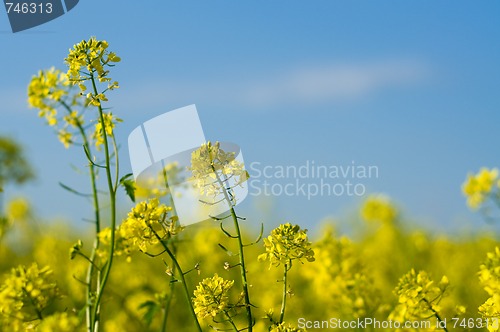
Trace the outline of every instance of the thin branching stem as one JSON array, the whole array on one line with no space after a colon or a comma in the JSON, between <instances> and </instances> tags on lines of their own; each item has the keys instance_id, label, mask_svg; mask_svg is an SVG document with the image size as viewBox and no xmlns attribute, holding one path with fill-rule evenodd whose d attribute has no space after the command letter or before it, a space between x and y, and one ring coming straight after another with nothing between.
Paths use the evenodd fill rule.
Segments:
<instances>
[{"instance_id":1,"label":"thin branching stem","mask_svg":"<svg viewBox=\"0 0 500 332\"><path fill-rule=\"evenodd\" d=\"M202 330L194 309L191 299L191 294L188 289L187 285L183 271L174 254L173 253L164 241L150 225L150 229L155 236L161 244L171 259L174 265L178 271L179 278L183 286L184 293L188 304L190 313L194 320L198 331L201 332Z\"/></svg>"},{"instance_id":2,"label":"thin branching stem","mask_svg":"<svg viewBox=\"0 0 500 332\"><path fill-rule=\"evenodd\" d=\"M173 298L176 278L175 280L176 268L176 266L174 265L170 279L169 288L169 294L165 302L163 310L163 315L162 319L161 332L166 332L168 317L171 303ZM172 243L172 251L175 256L177 252L177 248L174 241ZM165 251L162 252L166 252L166 249Z\"/></svg>"},{"instance_id":3,"label":"thin branching stem","mask_svg":"<svg viewBox=\"0 0 500 332\"><path fill-rule=\"evenodd\" d=\"M244 249L241 232L239 225L238 218L234 209L233 200L231 200L226 190L222 191L227 202L234 225L236 232L236 237L238 241L239 259L241 277L244 296L245 305L247 318L248 322L248 331L252 332L253 328L253 320L250 299L246 268L245 265L244 253ZM216 176L217 180L222 188L224 188L224 184L214 166L212 164L212 170Z\"/></svg>"},{"instance_id":4,"label":"thin branching stem","mask_svg":"<svg viewBox=\"0 0 500 332\"><path fill-rule=\"evenodd\" d=\"M424 298L423 300L428 306L431 311L438 321L439 322L439 326L446 332L448 332L448 330L446 326L446 324L440 316L438 312L433 308L431 303L426 299Z\"/></svg>"},{"instance_id":5,"label":"thin branching stem","mask_svg":"<svg viewBox=\"0 0 500 332\"><path fill-rule=\"evenodd\" d=\"M286 307L287 293L288 293L287 286L287 274L289 269L289 265L287 264L284 265L283 283L283 287L282 302L280 314L279 323L281 324L284 320L285 311Z\"/></svg>"},{"instance_id":6,"label":"thin branching stem","mask_svg":"<svg viewBox=\"0 0 500 332\"><path fill-rule=\"evenodd\" d=\"M239 331L232 318L227 312L228 311L224 311L224 313L234 331L239 332Z\"/></svg>"},{"instance_id":7,"label":"thin branching stem","mask_svg":"<svg viewBox=\"0 0 500 332\"><path fill-rule=\"evenodd\" d=\"M102 125L102 130L105 158L105 168L109 194L110 206L110 222L111 234L109 255L104 272L97 288L95 301L91 318L92 322L92 327L91 332L97 332L99 326L100 316L99 318L100 305L103 293L110 275L113 260L115 243L116 213L116 188L113 183L113 176L111 170L111 163L110 152L103 109L100 103L98 107L100 121ZM96 96L98 93L96 83L93 73L91 73L91 79L93 91ZM118 154L116 150L114 154Z\"/></svg>"},{"instance_id":8,"label":"thin branching stem","mask_svg":"<svg viewBox=\"0 0 500 332\"><path fill-rule=\"evenodd\" d=\"M87 270L86 281L86 324L88 332L93 332L92 305L92 295L93 291L92 286L92 282L94 274L94 265L96 254L100 244L98 235L101 229L100 206L97 186L95 165L91 162L89 162L89 170L91 182L95 224L95 237L89 259L90 262ZM90 155L90 144L84 129L78 118L76 121L76 126L83 140L84 150ZM71 108L63 101L61 101L61 105L65 108L68 113L71 114Z\"/></svg>"}]
</instances>

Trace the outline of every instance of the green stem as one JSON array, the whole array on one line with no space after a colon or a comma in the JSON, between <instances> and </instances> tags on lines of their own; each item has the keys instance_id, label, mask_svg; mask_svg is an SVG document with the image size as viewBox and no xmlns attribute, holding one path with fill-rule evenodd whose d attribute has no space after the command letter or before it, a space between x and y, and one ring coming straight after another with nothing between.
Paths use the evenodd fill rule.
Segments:
<instances>
[{"instance_id":1,"label":"green stem","mask_svg":"<svg viewBox=\"0 0 500 332\"><path fill-rule=\"evenodd\" d=\"M167 324L170 307L173 297L175 285L174 282L175 282L176 266L172 267L172 273L169 286L169 295L165 302L163 315L161 329L160 331L165 332ZM168 197L169 197L170 204L172 209L172 216L178 216L175 210L175 206L171 192ZM169 188L168 184L166 171L165 167L162 167L162 173L164 181L165 187L169 192ZM172 241L172 250L174 258L177 253L177 248L174 241Z\"/></svg>"},{"instance_id":2,"label":"green stem","mask_svg":"<svg viewBox=\"0 0 500 332\"><path fill-rule=\"evenodd\" d=\"M243 288L245 304L247 314L248 322L248 331L252 332L253 326L253 321L251 307L246 271L242 238L240 229L236 214L232 206L230 210L232 217L237 234L238 246L239 250L240 266L240 270Z\"/></svg>"},{"instance_id":3,"label":"green stem","mask_svg":"<svg viewBox=\"0 0 500 332\"><path fill-rule=\"evenodd\" d=\"M174 292L174 286L176 270L176 266L174 265L172 269L172 275L170 279L169 290L169 295L165 302L163 315L161 329L160 331L165 332L166 330L167 323L169 311L173 296ZM175 256L176 252L176 247L174 243L173 245L173 253Z\"/></svg>"},{"instance_id":4,"label":"green stem","mask_svg":"<svg viewBox=\"0 0 500 332\"><path fill-rule=\"evenodd\" d=\"M99 240L98 235L100 231L100 207L98 194L96 180L96 170L94 165L89 162L90 173L93 202L95 217L95 237L91 253L89 260L92 262L88 268L86 278L86 323L88 332L92 332L92 328L93 324L92 319L92 306L90 305L92 301L92 284L94 272L94 264L96 253L99 247ZM87 136L83 127L79 120L76 118L76 126L83 140L86 150L91 153L90 145ZM61 105L66 109L69 114L71 114L71 108L63 101L61 101Z\"/></svg>"},{"instance_id":5,"label":"green stem","mask_svg":"<svg viewBox=\"0 0 500 332\"><path fill-rule=\"evenodd\" d=\"M231 325L234 331L238 332L239 331L235 324L233 320L230 316L225 310L224 313L226 317Z\"/></svg>"},{"instance_id":6,"label":"green stem","mask_svg":"<svg viewBox=\"0 0 500 332\"><path fill-rule=\"evenodd\" d=\"M448 330L445 323L443 323L443 321L438 312L433 308L431 303L426 299L424 297L423 301L429 306L429 308L433 313L437 320L438 320L439 324L445 332L448 332Z\"/></svg>"},{"instance_id":7,"label":"green stem","mask_svg":"<svg viewBox=\"0 0 500 332\"><path fill-rule=\"evenodd\" d=\"M115 137L113 134L111 137L112 144L115 152L115 178L114 185L115 191L117 187L118 189L119 183L119 169L120 165L119 163L118 148Z\"/></svg>"},{"instance_id":8,"label":"green stem","mask_svg":"<svg viewBox=\"0 0 500 332\"><path fill-rule=\"evenodd\" d=\"M234 207L230 199L223 182L221 179L214 166L212 164L212 169L216 177L218 182L222 189L225 199L227 202L230 209L230 213L232 217L235 229L237 234L236 237L238 241L240 271L245 303L246 311L248 322L248 331L252 332L253 328L253 319L252 315L250 298L249 294L247 277L245 264L244 253L241 231L239 225L237 216L235 212Z\"/></svg>"},{"instance_id":9,"label":"green stem","mask_svg":"<svg viewBox=\"0 0 500 332\"><path fill-rule=\"evenodd\" d=\"M184 293L186 297L190 311L190 313L194 320L198 331L203 332L199 322L194 309L191 298L191 295L187 287L187 284L184 275L183 271L175 256L165 242L151 226L149 226L151 230L155 236L162 245L164 249L167 253L171 259L175 267L178 271L180 281L183 286Z\"/></svg>"},{"instance_id":10,"label":"green stem","mask_svg":"<svg viewBox=\"0 0 500 332\"><path fill-rule=\"evenodd\" d=\"M443 329L445 332L448 332L448 330L445 323L443 323L443 321L438 313L432 308L431 309L434 313L435 316L440 323L440 327L441 325Z\"/></svg>"},{"instance_id":11,"label":"green stem","mask_svg":"<svg viewBox=\"0 0 500 332\"><path fill-rule=\"evenodd\" d=\"M42 312L39 310L34 300L31 296L29 292L23 287L22 290L25 295L26 295L36 314L38 319L41 320L43 320Z\"/></svg>"},{"instance_id":12,"label":"green stem","mask_svg":"<svg viewBox=\"0 0 500 332\"><path fill-rule=\"evenodd\" d=\"M111 172L111 164L108 140L106 129L103 109L101 105L99 104L98 108L100 120L102 127L102 132L104 144L105 160L105 169L108 186L110 203L111 217L111 222L110 226L111 230L110 248L108 261L107 261L102 279L96 293L96 299L93 310L92 319L92 331L97 332L98 330L100 318L99 316L101 299L109 277L113 260L115 240L116 216L116 188L113 183L113 178ZM91 79L94 95L98 94L96 83L92 72L91 74ZM115 154L119 153L115 150Z\"/></svg>"},{"instance_id":13,"label":"green stem","mask_svg":"<svg viewBox=\"0 0 500 332\"><path fill-rule=\"evenodd\" d=\"M288 264L285 264L284 268L283 283L282 305L281 308L279 323L281 324L284 320L285 310L286 306L287 290L287 273L289 269Z\"/></svg>"}]
</instances>

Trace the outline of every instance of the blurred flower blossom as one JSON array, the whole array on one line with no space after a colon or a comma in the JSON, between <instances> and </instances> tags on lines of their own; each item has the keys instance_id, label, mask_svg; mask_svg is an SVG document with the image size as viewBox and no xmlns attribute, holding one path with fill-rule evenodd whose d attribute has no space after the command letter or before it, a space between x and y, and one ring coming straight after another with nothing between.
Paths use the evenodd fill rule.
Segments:
<instances>
[{"instance_id":1,"label":"blurred flower blossom","mask_svg":"<svg viewBox=\"0 0 500 332\"><path fill-rule=\"evenodd\" d=\"M49 305L51 301L57 297L59 293L57 285L52 280L52 270L48 267L40 268L34 263L28 267L21 265L12 269L10 274L5 278L0 289L0 314L9 317L14 317L19 320L26 322L41 319L44 309Z\"/></svg>"},{"instance_id":2,"label":"blurred flower blossom","mask_svg":"<svg viewBox=\"0 0 500 332\"><path fill-rule=\"evenodd\" d=\"M42 322L36 327L36 332L70 332L83 331L83 328L80 327L80 320L76 315L72 315L65 312L61 312L44 318Z\"/></svg>"},{"instance_id":3,"label":"blurred flower blossom","mask_svg":"<svg viewBox=\"0 0 500 332\"><path fill-rule=\"evenodd\" d=\"M376 222L389 223L394 222L397 216L397 210L390 201L388 197L384 195L379 194L377 195L372 195L368 197L363 206L361 210L361 214L364 220L372 222Z\"/></svg>"},{"instance_id":4,"label":"blurred flower blossom","mask_svg":"<svg viewBox=\"0 0 500 332\"><path fill-rule=\"evenodd\" d=\"M498 331L500 328L498 322L498 317L500 317L500 248L496 247L494 252L487 253L486 259L480 267L479 276L479 280L484 289L490 297L479 307L479 312L484 318L497 320L495 325L493 320L488 327L488 331Z\"/></svg>"},{"instance_id":5,"label":"blurred flower blossom","mask_svg":"<svg viewBox=\"0 0 500 332\"><path fill-rule=\"evenodd\" d=\"M300 329L295 327L291 324L287 324L284 322L281 323L277 325L275 325L270 328L270 332L304 332L307 330L305 329Z\"/></svg>"},{"instance_id":6,"label":"blurred flower blossom","mask_svg":"<svg viewBox=\"0 0 500 332\"><path fill-rule=\"evenodd\" d=\"M500 183L496 182L498 178L498 169L495 168L491 169L485 168L481 168L477 174L468 174L466 181L462 184L462 190L467 198L467 203L470 208L476 209L483 204L488 196L493 190L495 184L500 187Z\"/></svg>"},{"instance_id":7,"label":"blurred flower blossom","mask_svg":"<svg viewBox=\"0 0 500 332\"><path fill-rule=\"evenodd\" d=\"M44 71L43 70L39 71L37 75L33 76L28 87L28 103L30 107L37 108L39 109L39 116L45 118L50 126L54 126L58 123L56 107L63 96L67 95L67 87L69 82L66 74L54 68L49 69Z\"/></svg>"},{"instance_id":8,"label":"blurred flower blossom","mask_svg":"<svg viewBox=\"0 0 500 332\"><path fill-rule=\"evenodd\" d=\"M303 230L297 225L291 225L290 223L286 223L273 230L269 236L263 240L266 251L266 253L259 255L258 259L262 261L268 260L270 262L270 266L278 266L282 264L290 266L293 260L298 260L302 263L302 258L310 262L315 260L313 250L307 236L307 230Z\"/></svg>"}]
</instances>

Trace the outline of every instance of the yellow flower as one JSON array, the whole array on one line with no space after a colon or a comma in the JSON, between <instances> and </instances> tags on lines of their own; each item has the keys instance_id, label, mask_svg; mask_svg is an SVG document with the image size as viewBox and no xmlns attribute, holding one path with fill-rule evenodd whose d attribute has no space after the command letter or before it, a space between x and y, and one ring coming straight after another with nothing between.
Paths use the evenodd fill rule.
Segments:
<instances>
[{"instance_id":1,"label":"yellow flower","mask_svg":"<svg viewBox=\"0 0 500 332\"><path fill-rule=\"evenodd\" d=\"M495 168L491 169L485 168L481 168L477 174L468 174L466 181L462 184L462 190L464 194L467 198L467 203L470 208L476 209L483 204L488 196L492 191L495 185L495 183L498 177L498 169Z\"/></svg>"},{"instance_id":2,"label":"yellow flower","mask_svg":"<svg viewBox=\"0 0 500 332\"><path fill-rule=\"evenodd\" d=\"M359 248L350 240L346 237L336 237L333 229L327 228L322 231L323 237L314 245L315 263L300 271L310 281L313 292L312 297L323 298L322 302L329 314L338 317L347 317L354 319L365 317L376 311L380 303L380 293L376 285L373 271L367 268L364 263Z\"/></svg>"},{"instance_id":3,"label":"yellow flower","mask_svg":"<svg viewBox=\"0 0 500 332\"><path fill-rule=\"evenodd\" d=\"M500 329L498 322L498 317L500 317L500 248L496 247L494 252L487 253L487 258L480 267L479 276L479 280L484 289L490 296L479 308L479 313L486 319L490 319L491 321L488 327L488 331L499 331Z\"/></svg>"},{"instance_id":4,"label":"yellow flower","mask_svg":"<svg viewBox=\"0 0 500 332\"><path fill-rule=\"evenodd\" d=\"M78 125L82 125L84 121L83 120L83 116L78 113L78 111L74 110L72 110L69 114L64 116L63 118L67 125L74 127L77 127Z\"/></svg>"},{"instance_id":5,"label":"yellow flower","mask_svg":"<svg viewBox=\"0 0 500 332\"><path fill-rule=\"evenodd\" d=\"M16 198L9 202L7 206L6 213L8 219L12 221L26 220L25 219L29 216L31 212L31 208L29 203L26 199L22 198Z\"/></svg>"},{"instance_id":6,"label":"yellow flower","mask_svg":"<svg viewBox=\"0 0 500 332\"><path fill-rule=\"evenodd\" d=\"M488 327L488 331L492 332L500 330L499 322L500 312L500 294L495 294L487 299L486 302L479 307L479 312L483 317L489 321Z\"/></svg>"},{"instance_id":7,"label":"yellow flower","mask_svg":"<svg viewBox=\"0 0 500 332\"><path fill-rule=\"evenodd\" d=\"M59 141L63 144L65 148L69 148L69 146L73 143L72 138L72 134L67 131L68 130L62 129L58 131L58 137Z\"/></svg>"},{"instance_id":8,"label":"yellow flower","mask_svg":"<svg viewBox=\"0 0 500 332\"><path fill-rule=\"evenodd\" d=\"M57 69L52 68L44 71L39 71L38 75L33 76L28 86L28 103L30 107L40 109L39 116L46 118L47 122L50 126L54 126L58 123L56 118L57 112L55 108L61 100L63 96L67 95L68 80L66 74Z\"/></svg>"},{"instance_id":9,"label":"yellow flower","mask_svg":"<svg viewBox=\"0 0 500 332\"><path fill-rule=\"evenodd\" d=\"M177 162L170 162L165 165L160 171L156 172L150 176L143 177L140 181L136 182L136 189L135 193L136 197L160 197L168 195L166 194L171 194L169 186L175 185L185 181L184 180L182 169Z\"/></svg>"},{"instance_id":10,"label":"yellow flower","mask_svg":"<svg viewBox=\"0 0 500 332\"><path fill-rule=\"evenodd\" d=\"M108 138L113 136L113 130L118 122L123 122L120 118L115 117L112 113L103 113L105 131ZM94 141L95 139L95 144L97 148L104 144L104 138L103 127L101 119L95 124L95 130L93 136Z\"/></svg>"},{"instance_id":11,"label":"yellow flower","mask_svg":"<svg viewBox=\"0 0 500 332\"><path fill-rule=\"evenodd\" d=\"M37 75L33 77L28 87L28 102L30 106L39 109L38 116L46 119L48 126L55 127L59 139L67 149L72 143L72 133L68 132L68 127L74 127L83 126L84 121L82 116L75 110L69 108L79 104L78 99L82 97L78 94L69 95L71 87L67 75L58 70L52 68L45 71L40 71ZM57 108L62 106L66 115L62 116L59 115ZM63 123L58 129L61 119Z\"/></svg>"},{"instance_id":12,"label":"yellow flower","mask_svg":"<svg viewBox=\"0 0 500 332\"><path fill-rule=\"evenodd\" d=\"M230 309L228 293L235 282L226 280L216 274L211 278L207 278L200 282L195 291L193 300L195 313L201 319L214 318L219 314L224 312Z\"/></svg>"},{"instance_id":13,"label":"yellow flower","mask_svg":"<svg viewBox=\"0 0 500 332\"><path fill-rule=\"evenodd\" d=\"M270 330L270 332L304 332L307 330L305 329L300 329L295 327L291 324L285 324L285 322L272 326Z\"/></svg>"},{"instance_id":14,"label":"yellow flower","mask_svg":"<svg viewBox=\"0 0 500 332\"><path fill-rule=\"evenodd\" d=\"M58 289L55 283L51 279L52 271L48 266L40 269L35 262L29 267L21 265L16 268L12 269L11 273L6 277L0 289L0 314L9 317L15 317L20 320L26 322L36 320L53 299L58 296Z\"/></svg>"},{"instance_id":15,"label":"yellow flower","mask_svg":"<svg viewBox=\"0 0 500 332\"><path fill-rule=\"evenodd\" d=\"M234 176L236 184L241 184L248 180L249 176L248 172L244 169L244 165L235 159L235 152L225 152L220 146L219 141L214 144L210 142L205 143L198 149L192 152L191 159L191 163L192 179L202 195L216 196L222 194L227 188L220 183Z\"/></svg>"},{"instance_id":16,"label":"yellow flower","mask_svg":"<svg viewBox=\"0 0 500 332\"><path fill-rule=\"evenodd\" d=\"M443 276L440 282L436 285L425 271L417 272L413 269L403 276L400 280L398 285L394 291L395 295L398 296L398 305L388 318L399 321L427 318L435 315L440 309L438 304L444 295L449 283L447 277Z\"/></svg>"},{"instance_id":17,"label":"yellow flower","mask_svg":"<svg viewBox=\"0 0 500 332\"><path fill-rule=\"evenodd\" d=\"M41 323L37 326L36 331L39 332L51 332L55 331L60 332L70 332L83 331L79 328L80 320L75 316L64 312L58 313L44 318Z\"/></svg>"},{"instance_id":18,"label":"yellow flower","mask_svg":"<svg viewBox=\"0 0 500 332\"><path fill-rule=\"evenodd\" d=\"M69 53L65 61L68 66L67 76L72 84L77 84L83 93L86 89L84 82L92 78L97 74L97 79L101 82L108 82L112 80L109 76L109 70L104 69L114 63L119 62L121 59L114 53L107 50L109 44L105 41L98 41L95 37L91 37L88 41L84 40L73 46L73 48L69 50ZM100 105L100 101L106 101L105 97L102 93L102 96L95 96L92 103L97 106ZM118 88L118 82L114 82L111 89Z\"/></svg>"},{"instance_id":19,"label":"yellow flower","mask_svg":"<svg viewBox=\"0 0 500 332\"><path fill-rule=\"evenodd\" d=\"M386 223L390 223L394 222L397 216L397 211L390 201L388 197L384 195L379 194L370 196L365 202L362 208L361 213L364 220L372 222L372 221Z\"/></svg>"},{"instance_id":20,"label":"yellow flower","mask_svg":"<svg viewBox=\"0 0 500 332\"><path fill-rule=\"evenodd\" d=\"M500 248L496 247L494 252L487 253L487 257L485 261L480 267L479 275L479 279L481 284L489 295L500 294Z\"/></svg>"},{"instance_id":21,"label":"yellow flower","mask_svg":"<svg viewBox=\"0 0 500 332\"><path fill-rule=\"evenodd\" d=\"M299 260L301 263L303 258L310 262L315 261L314 252L311 247L311 242L308 241L307 230L301 230L300 226L287 223L281 225L272 231L270 236L264 239L264 245L266 249L266 253L259 255L258 259L261 261L269 260L271 268L272 265L278 266L281 264L291 266L293 260Z\"/></svg>"},{"instance_id":22,"label":"yellow flower","mask_svg":"<svg viewBox=\"0 0 500 332\"><path fill-rule=\"evenodd\" d=\"M115 232L115 255L119 256L123 254L130 256L131 253L137 251L147 252L150 247L158 244L160 240L165 240L179 233L182 229L178 223L178 218L175 216L169 217L168 214L172 208L160 203L156 197L147 201L138 203L129 213L127 217ZM111 228L106 228L99 233L100 241L105 245L110 245L111 241Z\"/></svg>"}]
</instances>

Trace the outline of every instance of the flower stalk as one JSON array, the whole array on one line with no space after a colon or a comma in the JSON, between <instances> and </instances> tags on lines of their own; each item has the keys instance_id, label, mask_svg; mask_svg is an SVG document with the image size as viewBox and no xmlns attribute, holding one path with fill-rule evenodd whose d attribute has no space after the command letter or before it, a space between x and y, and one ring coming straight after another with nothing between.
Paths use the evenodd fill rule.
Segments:
<instances>
[{"instance_id":1,"label":"flower stalk","mask_svg":"<svg viewBox=\"0 0 500 332\"><path fill-rule=\"evenodd\" d=\"M102 298L110 273L113 261L115 239L116 217L116 186L113 182L113 179L111 171L111 160L110 151L106 129L106 123L104 117L104 113L101 105L99 104L98 109L100 121L102 125L102 131L104 147L106 177L108 186L108 191L110 206L110 223L111 233L110 248L107 262L106 263L103 275L96 290L96 298L91 319L92 327L91 332L98 332L100 317L100 306ZM94 94L98 95L98 91L93 73L92 71L90 77ZM118 165L115 165L117 174L118 174ZM117 159L118 151L114 151Z\"/></svg>"},{"instance_id":2,"label":"flower stalk","mask_svg":"<svg viewBox=\"0 0 500 332\"><path fill-rule=\"evenodd\" d=\"M185 274L182 269L175 256L163 239L159 235L151 226L149 226L151 231L167 253L178 272L178 276L183 287L183 290L189 307L189 311L193 319L194 319L197 330L200 332L202 331L201 326L195 313L193 305L191 301L191 293L189 292L185 278ZM165 320L166 322L166 317Z\"/></svg>"},{"instance_id":3,"label":"flower stalk","mask_svg":"<svg viewBox=\"0 0 500 332\"><path fill-rule=\"evenodd\" d=\"M245 266L244 247L240 228L237 215L234 209L234 205L233 200L230 199L228 192L231 189L225 186L218 173L214 166L212 164L212 169L221 188L225 199L228 205L235 229L236 233L236 238L238 242L238 245L240 273L242 284L244 299L244 303L246 312L248 327L248 331L252 332L254 323L253 320L251 306L248 283L247 276L247 271Z\"/></svg>"},{"instance_id":4,"label":"flower stalk","mask_svg":"<svg viewBox=\"0 0 500 332\"><path fill-rule=\"evenodd\" d=\"M287 295L288 294L287 275L288 271L290 268L288 264L284 264L283 284L282 303L280 313L279 324L283 323L285 314Z\"/></svg>"}]
</instances>

